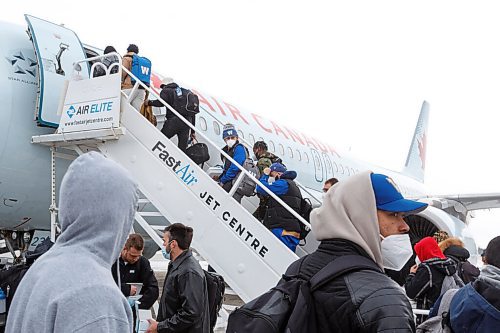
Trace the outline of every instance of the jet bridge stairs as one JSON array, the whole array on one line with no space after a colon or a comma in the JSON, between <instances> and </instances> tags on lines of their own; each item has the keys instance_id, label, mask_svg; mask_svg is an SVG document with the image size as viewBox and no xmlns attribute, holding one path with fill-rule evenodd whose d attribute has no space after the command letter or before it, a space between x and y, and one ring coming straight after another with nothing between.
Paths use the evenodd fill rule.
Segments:
<instances>
[{"instance_id":1,"label":"jet bridge stairs","mask_svg":"<svg viewBox=\"0 0 500 333\"><path fill-rule=\"evenodd\" d=\"M97 150L109 158L126 168L138 184L142 197L139 205L149 207L148 211L136 212L136 220L155 242L161 247L162 241L157 232L170 223L179 222L192 226L194 230L193 248L219 273L242 300L246 302L256 297L275 285L290 263L298 258L248 211L228 194L207 174L145 118L130 104L131 96L141 83L138 81L130 94L120 90L120 122L118 127L66 133L58 131L54 134L33 137L31 142L48 146L52 149L53 166L55 157L72 157L60 151L70 150L82 154L90 150ZM223 152L201 132L197 132L198 138ZM55 188L53 184L53 204L50 209L54 217L57 210L55 206ZM159 98L158 94L152 89L145 87L151 95ZM241 167L242 173L249 177L254 177ZM125 71L133 77L132 73L120 66L120 72ZM179 116L177 112L163 102L166 107ZM299 216L293 212L304 224L309 225ZM184 122L197 131L192 125L182 118ZM70 93L71 89L63 90Z\"/></svg>"}]
</instances>

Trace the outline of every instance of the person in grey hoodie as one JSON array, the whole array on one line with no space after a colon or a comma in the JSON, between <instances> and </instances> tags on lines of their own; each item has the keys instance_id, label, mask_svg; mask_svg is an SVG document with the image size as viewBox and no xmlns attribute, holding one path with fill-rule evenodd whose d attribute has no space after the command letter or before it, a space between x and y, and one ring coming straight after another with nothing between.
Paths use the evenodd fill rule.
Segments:
<instances>
[{"instance_id":1,"label":"person in grey hoodie","mask_svg":"<svg viewBox=\"0 0 500 333\"><path fill-rule=\"evenodd\" d=\"M137 202L137 186L129 174L123 167L95 152L91 152L78 157L70 166L62 181L60 191L59 220L62 232L51 249L36 261L21 281L11 306L5 332L42 332L46 333L73 332L132 332L133 324L131 308L114 281L110 270L112 265L117 259L131 229Z\"/></svg>"}]
</instances>

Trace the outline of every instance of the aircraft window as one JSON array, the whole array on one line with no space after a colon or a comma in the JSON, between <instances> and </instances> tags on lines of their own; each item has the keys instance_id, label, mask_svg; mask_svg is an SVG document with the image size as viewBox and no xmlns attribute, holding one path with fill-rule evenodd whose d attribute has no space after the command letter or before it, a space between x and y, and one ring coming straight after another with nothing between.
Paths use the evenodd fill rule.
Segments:
<instances>
[{"instance_id":1,"label":"aircraft window","mask_svg":"<svg viewBox=\"0 0 500 333\"><path fill-rule=\"evenodd\" d=\"M220 135L221 131L219 123L216 121L213 122L214 131L216 135Z\"/></svg>"},{"instance_id":2,"label":"aircraft window","mask_svg":"<svg viewBox=\"0 0 500 333\"><path fill-rule=\"evenodd\" d=\"M335 169L335 172L338 172L339 170L338 166L337 166L336 162L333 162L333 165Z\"/></svg>"},{"instance_id":3,"label":"aircraft window","mask_svg":"<svg viewBox=\"0 0 500 333\"><path fill-rule=\"evenodd\" d=\"M255 143L255 136L254 138L253 134L249 134L249 139L251 144L254 145Z\"/></svg>"},{"instance_id":4,"label":"aircraft window","mask_svg":"<svg viewBox=\"0 0 500 333\"><path fill-rule=\"evenodd\" d=\"M202 131L206 131L207 129L207 123L205 119L206 118L200 117L200 127Z\"/></svg>"},{"instance_id":5,"label":"aircraft window","mask_svg":"<svg viewBox=\"0 0 500 333\"><path fill-rule=\"evenodd\" d=\"M352 172L352 175L356 174L356 170L355 172L354 168L351 168Z\"/></svg>"},{"instance_id":6,"label":"aircraft window","mask_svg":"<svg viewBox=\"0 0 500 333\"><path fill-rule=\"evenodd\" d=\"M351 169L347 166L346 165L345 170L347 175L351 175L350 170Z\"/></svg>"},{"instance_id":7,"label":"aircraft window","mask_svg":"<svg viewBox=\"0 0 500 333\"><path fill-rule=\"evenodd\" d=\"M269 141L269 149L271 152L275 152L275 145L273 141L271 141L273 140Z\"/></svg>"},{"instance_id":8,"label":"aircraft window","mask_svg":"<svg viewBox=\"0 0 500 333\"><path fill-rule=\"evenodd\" d=\"M238 130L238 134L240 138L244 139L244 133L240 130Z\"/></svg>"},{"instance_id":9,"label":"aircraft window","mask_svg":"<svg viewBox=\"0 0 500 333\"><path fill-rule=\"evenodd\" d=\"M296 153L298 157L298 160L301 161L302 159L300 151L299 151L297 148Z\"/></svg>"},{"instance_id":10,"label":"aircraft window","mask_svg":"<svg viewBox=\"0 0 500 333\"><path fill-rule=\"evenodd\" d=\"M283 155L284 157L285 153L284 146L281 144L279 144L279 151L282 157Z\"/></svg>"},{"instance_id":11,"label":"aircraft window","mask_svg":"<svg viewBox=\"0 0 500 333\"><path fill-rule=\"evenodd\" d=\"M258 141L263 141L265 140L261 137L259 137Z\"/></svg>"},{"instance_id":12,"label":"aircraft window","mask_svg":"<svg viewBox=\"0 0 500 333\"><path fill-rule=\"evenodd\" d=\"M288 155L289 153L290 158L293 158L293 152L291 148L289 146L287 149L288 151Z\"/></svg>"},{"instance_id":13,"label":"aircraft window","mask_svg":"<svg viewBox=\"0 0 500 333\"><path fill-rule=\"evenodd\" d=\"M344 174L344 168L342 164L339 164L340 170L341 173Z\"/></svg>"},{"instance_id":14,"label":"aircraft window","mask_svg":"<svg viewBox=\"0 0 500 333\"><path fill-rule=\"evenodd\" d=\"M309 157L307 153L308 152L304 152L303 156L304 154L304 160L307 162L305 163L309 163Z\"/></svg>"}]
</instances>

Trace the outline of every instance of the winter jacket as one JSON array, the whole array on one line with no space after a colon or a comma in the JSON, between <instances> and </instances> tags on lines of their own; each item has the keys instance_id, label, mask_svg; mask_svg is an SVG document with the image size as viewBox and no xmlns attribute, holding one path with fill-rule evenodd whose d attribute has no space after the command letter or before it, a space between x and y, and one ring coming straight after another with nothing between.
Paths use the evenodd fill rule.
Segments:
<instances>
[{"instance_id":1,"label":"winter jacket","mask_svg":"<svg viewBox=\"0 0 500 333\"><path fill-rule=\"evenodd\" d=\"M137 186L128 172L123 167L95 152L91 152L80 156L69 166L60 186L59 215L61 233L52 248L35 261L20 283L12 303L7 321L6 332L42 332L46 333L89 332L131 332L133 327L132 311L127 301L114 282L110 269L123 247L133 224L138 197Z\"/></svg>"},{"instance_id":2,"label":"winter jacket","mask_svg":"<svg viewBox=\"0 0 500 333\"><path fill-rule=\"evenodd\" d=\"M323 333L334 332L415 332L415 326L411 306L406 296L399 286L382 272L383 262L375 197L372 188L370 170L352 176L331 188L325 195L322 206L313 210L310 218L313 235L322 243L315 252L306 256L302 270L308 277L317 272L332 260L341 255L356 254L364 256L372 260L381 268L381 272L362 270L346 274L326 284L314 293L316 316L319 326L318 331Z\"/></svg>"},{"instance_id":3,"label":"winter jacket","mask_svg":"<svg viewBox=\"0 0 500 333\"><path fill-rule=\"evenodd\" d=\"M274 163L281 163L282 165L282 159L270 152L266 151L262 155L258 157L257 166L259 169L261 175L264 174L264 169L269 167Z\"/></svg>"},{"instance_id":4,"label":"winter jacket","mask_svg":"<svg viewBox=\"0 0 500 333\"><path fill-rule=\"evenodd\" d=\"M113 55L109 55L102 58L102 59L101 63L107 68L109 68L112 64L120 62L117 56ZM95 70L94 71L94 77L103 76L106 74L106 70L101 66L96 66ZM114 74L118 73L119 69L119 67L114 65L110 72L110 74Z\"/></svg>"},{"instance_id":5,"label":"winter jacket","mask_svg":"<svg viewBox=\"0 0 500 333\"><path fill-rule=\"evenodd\" d=\"M418 267L416 273L410 273L406 279L406 282L404 286L408 297L416 300L418 309L430 309L439 297L440 296L442 284L445 276L450 276L456 273L456 264L452 259L448 258L444 259L438 258L432 258L421 263Z\"/></svg>"},{"instance_id":6,"label":"winter jacket","mask_svg":"<svg viewBox=\"0 0 500 333\"><path fill-rule=\"evenodd\" d=\"M450 305L450 323L454 333L483 333L496 332L500 326L500 269L490 265L484 266L478 279L462 288L456 293ZM436 316L440 303L440 298L431 311L429 317Z\"/></svg>"},{"instance_id":7,"label":"winter jacket","mask_svg":"<svg viewBox=\"0 0 500 333\"><path fill-rule=\"evenodd\" d=\"M286 171L281 177L270 184L268 175L263 175L260 179L261 183L275 194L296 212L300 212L302 196L299 189L293 180L297 175L295 171ZM289 212L279 203L275 199L271 197L257 184L256 192L262 195L269 197L263 222L266 227L270 229L277 228L282 228L287 231L291 231L300 233L300 223L298 219Z\"/></svg>"},{"instance_id":8,"label":"winter jacket","mask_svg":"<svg viewBox=\"0 0 500 333\"><path fill-rule=\"evenodd\" d=\"M122 64L127 70L131 72L132 64L132 56L136 53L132 52L127 52L122 58ZM124 71L122 71L122 84L121 88L124 89L129 89L133 88L133 86L130 75Z\"/></svg>"},{"instance_id":9,"label":"winter jacket","mask_svg":"<svg viewBox=\"0 0 500 333\"><path fill-rule=\"evenodd\" d=\"M170 84L164 85L160 93L160 98L162 99L169 105L173 108L174 107L175 97L176 92L175 91L179 86L175 83L168 83ZM150 100L149 105L156 107L164 107L163 103L159 100ZM170 109L166 108L166 119L168 120L177 117ZM195 116L185 117L194 127L195 125ZM187 127L187 125L183 124L184 125Z\"/></svg>"},{"instance_id":10,"label":"winter jacket","mask_svg":"<svg viewBox=\"0 0 500 333\"><path fill-rule=\"evenodd\" d=\"M381 271L361 270L344 275L330 282L313 293L315 304L318 332L324 333L333 332L415 332L415 327L411 307L406 297L399 286ZM371 257L357 245L350 241L339 239L323 240L316 251L306 256L300 269L300 274L307 278L311 277L330 262L343 255L359 255L369 258ZM301 262L297 261L288 269L292 272L296 270L294 266Z\"/></svg>"},{"instance_id":11,"label":"winter jacket","mask_svg":"<svg viewBox=\"0 0 500 333\"><path fill-rule=\"evenodd\" d=\"M191 250L186 250L173 261L169 263L159 307L158 319L158 325L157 329L159 333L206 333L210 332L210 319L208 299L207 285L204 273L201 267L197 261L192 255Z\"/></svg>"},{"instance_id":12,"label":"winter jacket","mask_svg":"<svg viewBox=\"0 0 500 333\"><path fill-rule=\"evenodd\" d=\"M125 264L124 260L120 257L118 261L114 263L111 270L115 282L118 283L117 274L117 262L119 262L120 280L121 285L120 288L125 297L129 297L131 286L127 283L143 283L140 294L143 296L140 299L140 309L149 309L159 297L159 289L157 280L147 258L141 256L138 261L132 264L129 263Z\"/></svg>"},{"instance_id":13,"label":"winter jacket","mask_svg":"<svg viewBox=\"0 0 500 333\"><path fill-rule=\"evenodd\" d=\"M234 180L241 171L238 167L234 165L231 161L227 159L221 154L221 158L224 164L224 170L219 179L219 181L223 184ZM228 154L234 160L240 165L243 165L248 155L247 149L241 144L237 141L231 149L227 145L221 149Z\"/></svg>"},{"instance_id":14,"label":"winter jacket","mask_svg":"<svg viewBox=\"0 0 500 333\"><path fill-rule=\"evenodd\" d=\"M444 253L446 256L454 260L457 266L457 273L462 280L466 284L476 280L480 273L479 269L468 261L466 260L471 256L468 250L460 246L452 245L445 250Z\"/></svg>"}]
</instances>

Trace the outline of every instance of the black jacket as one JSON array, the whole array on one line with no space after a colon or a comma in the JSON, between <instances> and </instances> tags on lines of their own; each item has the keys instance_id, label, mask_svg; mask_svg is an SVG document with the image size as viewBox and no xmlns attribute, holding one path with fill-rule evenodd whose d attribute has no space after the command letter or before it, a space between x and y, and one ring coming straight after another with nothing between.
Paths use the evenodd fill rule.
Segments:
<instances>
[{"instance_id":1,"label":"black jacket","mask_svg":"<svg viewBox=\"0 0 500 333\"><path fill-rule=\"evenodd\" d=\"M179 86L175 83L170 83L163 86L160 94L160 98L164 100L166 103L174 108L175 95L175 91ZM150 100L149 105L156 107L164 107L163 103L159 100ZM166 113L166 120L178 117L174 113L167 108ZM185 118L195 127L195 116ZM182 124L187 127L184 123Z\"/></svg>"},{"instance_id":2,"label":"black jacket","mask_svg":"<svg viewBox=\"0 0 500 333\"><path fill-rule=\"evenodd\" d=\"M202 269L197 261L192 255L191 251L187 250L174 260L169 263L159 307L158 319L158 333L169 333L174 332L181 333L206 333L210 332L210 319L206 279Z\"/></svg>"},{"instance_id":3,"label":"black jacket","mask_svg":"<svg viewBox=\"0 0 500 333\"><path fill-rule=\"evenodd\" d=\"M267 207L263 222L268 229L279 228L283 228L284 230L296 232L300 233L300 223L298 219L289 212L279 203L274 198L270 197L267 202ZM284 201L287 205L295 211L300 212L302 197L301 192L293 180L289 179L284 179L288 185L288 191L283 195L279 195L279 198Z\"/></svg>"},{"instance_id":4,"label":"black jacket","mask_svg":"<svg viewBox=\"0 0 500 333\"><path fill-rule=\"evenodd\" d=\"M430 309L439 297L441 292L441 289L445 276L450 276L456 273L456 264L452 259L448 258L445 259L433 258L422 262L415 273L410 273L406 279L405 288L407 296L412 299L416 300L418 309Z\"/></svg>"},{"instance_id":5,"label":"black jacket","mask_svg":"<svg viewBox=\"0 0 500 333\"><path fill-rule=\"evenodd\" d=\"M316 316L318 324L318 331L323 333L334 332L415 332L415 327L411 305L399 286L384 274L369 270L361 270L344 275L330 282L318 290L314 292L313 296L315 300ZM339 256L351 254L361 255L370 258L360 247L349 241L341 239L323 240L316 251L306 256L300 269L301 274L306 278L311 277L330 262ZM297 261L288 269L292 272L297 270L292 266L301 263Z\"/></svg>"},{"instance_id":6,"label":"black jacket","mask_svg":"<svg viewBox=\"0 0 500 333\"><path fill-rule=\"evenodd\" d=\"M143 283L140 294L143 295L140 300L140 309L149 309L159 297L159 289L157 280L147 258L141 256L139 260L135 263L126 265L121 256L118 261L120 264L120 281L121 285L120 287L122 292L126 297L130 296L130 286L126 283ZM115 262L112 267L112 274L116 283L118 283L116 267L117 263Z\"/></svg>"}]
</instances>

